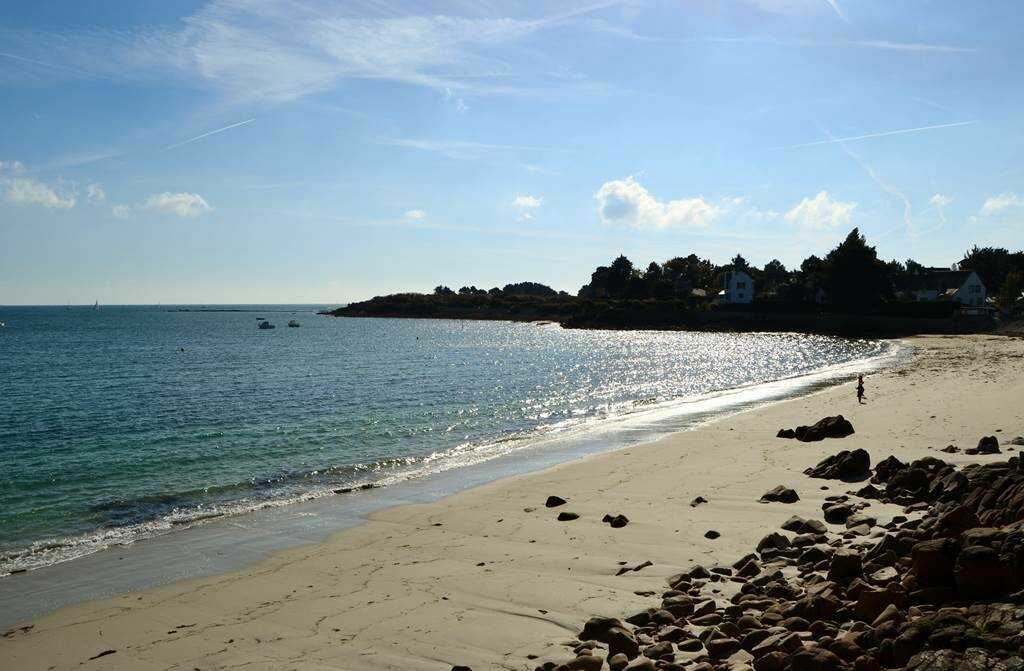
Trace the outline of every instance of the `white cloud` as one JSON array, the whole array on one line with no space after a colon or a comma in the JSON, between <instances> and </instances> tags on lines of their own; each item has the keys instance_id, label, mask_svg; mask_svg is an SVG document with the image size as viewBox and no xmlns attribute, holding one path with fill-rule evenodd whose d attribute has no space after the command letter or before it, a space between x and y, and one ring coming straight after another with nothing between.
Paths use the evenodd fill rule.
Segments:
<instances>
[{"instance_id":1,"label":"white cloud","mask_svg":"<svg viewBox=\"0 0 1024 671\"><path fill-rule=\"evenodd\" d=\"M1024 206L1024 199L1013 193L1003 193L1003 194L986 199L980 210L980 214L984 216L990 216L999 214L1011 208L1015 208Z\"/></svg>"},{"instance_id":2,"label":"white cloud","mask_svg":"<svg viewBox=\"0 0 1024 671\"><path fill-rule=\"evenodd\" d=\"M408 211L404 213L405 218L411 220L420 220L425 218L426 214L424 210L420 209L414 209Z\"/></svg>"},{"instance_id":3,"label":"white cloud","mask_svg":"<svg viewBox=\"0 0 1024 671\"><path fill-rule=\"evenodd\" d=\"M540 207L542 201L542 197L538 197L527 195L518 195L513 202L514 206L521 209L535 209Z\"/></svg>"},{"instance_id":4,"label":"white cloud","mask_svg":"<svg viewBox=\"0 0 1024 671\"><path fill-rule=\"evenodd\" d=\"M115 205L111 207L111 212L114 217L120 219L126 219L130 218L132 214L132 208L126 205Z\"/></svg>"},{"instance_id":5,"label":"white cloud","mask_svg":"<svg viewBox=\"0 0 1024 671\"><path fill-rule=\"evenodd\" d=\"M542 203L542 197L538 196L524 195L517 195L512 204L519 212L519 220L531 220L533 216L532 211L540 207Z\"/></svg>"},{"instance_id":6,"label":"white cloud","mask_svg":"<svg viewBox=\"0 0 1024 671\"><path fill-rule=\"evenodd\" d=\"M171 214L185 218L194 218L213 209L200 194L186 193L177 193L163 192L165 193L151 195L144 204L145 209L167 214Z\"/></svg>"},{"instance_id":7,"label":"white cloud","mask_svg":"<svg viewBox=\"0 0 1024 671\"><path fill-rule=\"evenodd\" d=\"M47 208L56 209L70 209L74 207L76 202L73 184L70 193L62 189L57 189L36 180L28 178L16 178L3 181L7 187L5 195L7 202L20 205L40 205Z\"/></svg>"},{"instance_id":8,"label":"white cloud","mask_svg":"<svg viewBox=\"0 0 1024 671\"><path fill-rule=\"evenodd\" d=\"M805 198L785 214L786 220L806 230L813 231L831 230L841 226L850 225L852 212L858 205L854 202L844 202L832 199L826 191L821 191L813 198Z\"/></svg>"},{"instance_id":9,"label":"white cloud","mask_svg":"<svg viewBox=\"0 0 1024 671\"><path fill-rule=\"evenodd\" d=\"M87 196L90 201L98 203L104 202L106 198L105 192L102 186L97 183L92 183L87 186L86 189Z\"/></svg>"},{"instance_id":10,"label":"white cloud","mask_svg":"<svg viewBox=\"0 0 1024 671\"><path fill-rule=\"evenodd\" d=\"M604 183L594 195L597 205L599 218L604 225L621 226L639 229L708 228L727 208L736 204L736 199L729 199L720 205L709 202L701 196L664 202L653 197L633 176Z\"/></svg>"}]
</instances>

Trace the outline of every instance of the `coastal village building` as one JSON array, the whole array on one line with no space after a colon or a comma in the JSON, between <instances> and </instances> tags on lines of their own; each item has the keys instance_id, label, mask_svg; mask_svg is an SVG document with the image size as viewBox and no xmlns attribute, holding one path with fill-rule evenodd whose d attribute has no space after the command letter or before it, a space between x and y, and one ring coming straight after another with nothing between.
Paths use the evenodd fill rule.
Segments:
<instances>
[{"instance_id":1,"label":"coastal village building","mask_svg":"<svg viewBox=\"0 0 1024 671\"><path fill-rule=\"evenodd\" d=\"M976 272L969 270L953 270L929 268L925 273L908 279L902 289L903 296L918 301L927 301L950 300L966 308L982 308L986 306L986 288Z\"/></svg>"},{"instance_id":2,"label":"coastal village building","mask_svg":"<svg viewBox=\"0 0 1024 671\"><path fill-rule=\"evenodd\" d=\"M721 303L740 304L748 304L752 302L754 297L754 282L750 275L742 271L729 271L725 277L725 288L719 292L717 301Z\"/></svg>"}]
</instances>

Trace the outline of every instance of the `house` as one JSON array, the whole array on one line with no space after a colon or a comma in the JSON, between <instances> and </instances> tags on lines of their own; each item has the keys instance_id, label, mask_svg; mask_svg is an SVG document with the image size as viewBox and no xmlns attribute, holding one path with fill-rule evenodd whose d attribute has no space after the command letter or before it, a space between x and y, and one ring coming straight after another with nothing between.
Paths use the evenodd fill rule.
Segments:
<instances>
[{"instance_id":1,"label":"house","mask_svg":"<svg viewBox=\"0 0 1024 671\"><path fill-rule=\"evenodd\" d=\"M969 270L953 270L929 268L925 273L908 278L902 290L903 296L918 301L950 300L968 308L986 307L986 288L976 272Z\"/></svg>"},{"instance_id":2,"label":"house","mask_svg":"<svg viewBox=\"0 0 1024 671\"><path fill-rule=\"evenodd\" d=\"M752 278L746 273L742 271L730 271L726 273L724 280L724 289L720 291L717 298L717 302L721 303L740 304L747 304L751 303L754 297L754 283Z\"/></svg>"}]
</instances>

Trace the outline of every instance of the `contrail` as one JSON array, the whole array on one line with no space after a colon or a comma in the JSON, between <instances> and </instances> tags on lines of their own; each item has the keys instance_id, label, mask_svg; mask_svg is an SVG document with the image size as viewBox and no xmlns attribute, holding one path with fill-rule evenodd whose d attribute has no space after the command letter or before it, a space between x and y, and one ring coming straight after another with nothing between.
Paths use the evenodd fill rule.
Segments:
<instances>
[{"instance_id":1,"label":"contrail","mask_svg":"<svg viewBox=\"0 0 1024 671\"><path fill-rule=\"evenodd\" d=\"M978 123L977 120L957 122L921 127L868 134L842 138L831 138L831 139L773 148L774 150L799 148L855 141L866 139L925 131L935 129L946 128L970 125Z\"/></svg>"},{"instance_id":2,"label":"contrail","mask_svg":"<svg viewBox=\"0 0 1024 671\"><path fill-rule=\"evenodd\" d=\"M845 22L849 23L849 21L839 5L837 0L826 0L841 20Z\"/></svg>"},{"instance_id":3,"label":"contrail","mask_svg":"<svg viewBox=\"0 0 1024 671\"><path fill-rule=\"evenodd\" d=\"M176 148L228 130L254 122L256 118L251 118L251 119L229 125L197 136L173 145L167 147L168 150Z\"/></svg>"},{"instance_id":4,"label":"contrail","mask_svg":"<svg viewBox=\"0 0 1024 671\"><path fill-rule=\"evenodd\" d=\"M70 73L84 77L92 77L102 79L109 79L109 77L90 73L70 67L53 63L46 62L6 52L0 52L0 57L10 59L21 62L40 66Z\"/></svg>"},{"instance_id":5,"label":"contrail","mask_svg":"<svg viewBox=\"0 0 1024 671\"><path fill-rule=\"evenodd\" d=\"M909 199L902 191L882 180L870 165L845 145L845 139L835 138L828 129L821 127L823 131L833 139L829 142L837 143L847 156L857 164L882 191L901 200L904 206L904 224L909 234L913 235L914 231L911 219L912 213L912 204Z\"/></svg>"}]
</instances>

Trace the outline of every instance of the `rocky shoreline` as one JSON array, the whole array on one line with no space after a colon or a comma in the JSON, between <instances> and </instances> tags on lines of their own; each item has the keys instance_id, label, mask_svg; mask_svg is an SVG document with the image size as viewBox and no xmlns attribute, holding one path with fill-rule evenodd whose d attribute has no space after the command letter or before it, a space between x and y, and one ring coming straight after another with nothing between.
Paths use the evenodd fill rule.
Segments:
<instances>
[{"instance_id":1,"label":"rocky shoreline","mask_svg":"<svg viewBox=\"0 0 1024 671\"><path fill-rule=\"evenodd\" d=\"M1016 455L1003 462L957 467L932 456L905 463L890 455L872 467L869 453L860 449L839 452L806 471L808 486L849 491L826 497L821 519L789 518L779 531L770 532L747 554L728 566L699 567L671 576L658 604L622 618L592 617L575 639L564 644L577 656L567 661L545 661L536 671L684 671L805 671L903 669L915 671L1024 670L1024 459ZM796 491L780 486L760 499L767 505L784 505L800 499ZM876 502L902 505L903 513L880 525L870 509ZM997 437L987 436L973 450L986 454L1001 452ZM1018 438L1006 442L1008 452L1024 442Z\"/></svg>"}]
</instances>

